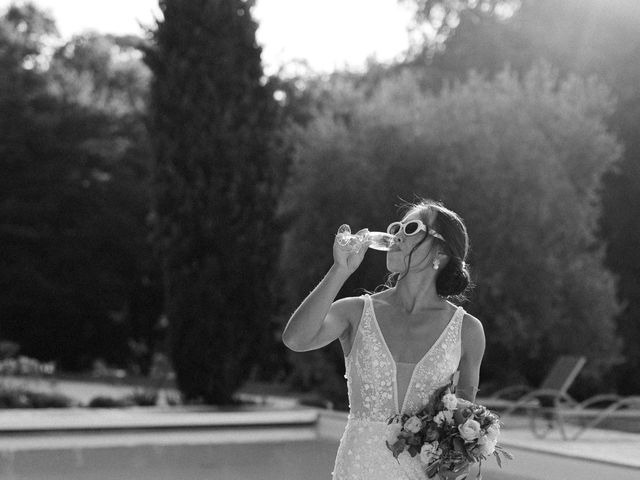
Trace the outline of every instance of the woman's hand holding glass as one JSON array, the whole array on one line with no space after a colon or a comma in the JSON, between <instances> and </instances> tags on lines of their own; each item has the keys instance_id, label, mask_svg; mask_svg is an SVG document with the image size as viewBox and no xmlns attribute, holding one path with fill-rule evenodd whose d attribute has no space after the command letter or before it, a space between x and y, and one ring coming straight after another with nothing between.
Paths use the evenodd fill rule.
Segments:
<instances>
[{"instance_id":1,"label":"woman's hand holding glass","mask_svg":"<svg viewBox=\"0 0 640 480\"><path fill-rule=\"evenodd\" d=\"M336 235L333 247L334 264L340 268L342 268L350 275L359 267L370 244L370 240L367 239L369 232L367 228L363 229L352 235L349 225L342 225L339 229Z\"/></svg>"}]
</instances>

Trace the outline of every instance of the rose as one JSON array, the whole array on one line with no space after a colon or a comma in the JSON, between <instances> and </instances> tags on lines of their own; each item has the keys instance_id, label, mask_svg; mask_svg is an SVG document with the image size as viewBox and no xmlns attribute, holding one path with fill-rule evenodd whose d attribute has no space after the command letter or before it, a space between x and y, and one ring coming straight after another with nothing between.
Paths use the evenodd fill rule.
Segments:
<instances>
[{"instance_id":1,"label":"rose","mask_svg":"<svg viewBox=\"0 0 640 480\"><path fill-rule=\"evenodd\" d=\"M412 416L405 422L404 427L405 430L411 433L418 433L421 429L423 425L422 420L416 416Z\"/></svg>"},{"instance_id":2,"label":"rose","mask_svg":"<svg viewBox=\"0 0 640 480\"><path fill-rule=\"evenodd\" d=\"M440 426L445 422L451 424L453 421L454 416L454 412L450 410L445 410L438 412L438 413L433 419L434 422L439 426Z\"/></svg>"},{"instance_id":3,"label":"rose","mask_svg":"<svg viewBox=\"0 0 640 480\"><path fill-rule=\"evenodd\" d=\"M420 451L420 459L423 463L427 465L437 458L439 458L443 451L437 446L439 445L437 441L432 442L428 443L424 443Z\"/></svg>"},{"instance_id":4,"label":"rose","mask_svg":"<svg viewBox=\"0 0 640 480\"><path fill-rule=\"evenodd\" d=\"M491 455L494 453L497 442L497 438L492 439L487 435L483 435L478 439L477 446L474 450L477 450L478 454L486 457Z\"/></svg>"},{"instance_id":5,"label":"rose","mask_svg":"<svg viewBox=\"0 0 640 480\"><path fill-rule=\"evenodd\" d=\"M481 425L475 420L469 417L463 424L458 426L458 429L462 438L466 441L470 442L478 438L480 434Z\"/></svg>"},{"instance_id":6,"label":"rose","mask_svg":"<svg viewBox=\"0 0 640 480\"><path fill-rule=\"evenodd\" d=\"M458 402L458 401L457 397L453 394L451 393L447 393L442 397L442 401L445 409L450 410L455 410L457 406Z\"/></svg>"},{"instance_id":7,"label":"rose","mask_svg":"<svg viewBox=\"0 0 640 480\"><path fill-rule=\"evenodd\" d=\"M402 424L393 422L387 426L386 435L386 440L388 444L392 445L398 441L400 434L402 430Z\"/></svg>"}]
</instances>

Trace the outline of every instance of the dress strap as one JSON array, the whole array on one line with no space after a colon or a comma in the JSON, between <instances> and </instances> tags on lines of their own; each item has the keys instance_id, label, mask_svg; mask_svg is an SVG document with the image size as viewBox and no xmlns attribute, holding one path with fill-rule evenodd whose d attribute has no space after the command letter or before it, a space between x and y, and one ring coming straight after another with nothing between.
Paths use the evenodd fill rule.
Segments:
<instances>
[{"instance_id":1,"label":"dress strap","mask_svg":"<svg viewBox=\"0 0 640 480\"><path fill-rule=\"evenodd\" d=\"M461 341L461 334L463 321L465 316L466 312L462 306L458 306L455 314L456 318L453 320L455 320L455 324L454 326L456 330L457 338L458 341Z\"/></svg>"}]
</instances>

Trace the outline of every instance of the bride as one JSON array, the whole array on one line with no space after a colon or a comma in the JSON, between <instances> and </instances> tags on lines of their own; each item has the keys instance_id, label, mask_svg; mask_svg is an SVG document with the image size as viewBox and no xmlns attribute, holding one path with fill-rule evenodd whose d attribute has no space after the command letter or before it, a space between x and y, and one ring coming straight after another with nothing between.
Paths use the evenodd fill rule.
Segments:
<instances>
[{"instance_id":1,"label":"bride","mask_svg":"<svg viewBox=\"0 0 640 480\"><path fill-rule=\"evenodd\" d=\"M460 216L439 203L426 200L411 207L401 221L389 224L388 232L394 235L394 241L387 255L387 268L393 275L388 289L376 294L334 300L343 284L362 262L366 248L354 253L334 242L333 251L334 263L325 277L294 312L283 333L283 342L294 351L307 351L320 348L339 338L344 352L350 409L346 427L339 446L332 479L337 480L407 480L427 478L419 456L411 457L405 453L396 460L386 446L387 418L396 413L415 413L426 405L435 391L457 377L456 396L473 402L477 391L480 366L485 346L484 332L480 321L447 299L463 294L469 284L469 276L465 261L469 245L466 229ZM449 478L464 478L467 472L450 472Z\"/></svg>"}]
</instances>

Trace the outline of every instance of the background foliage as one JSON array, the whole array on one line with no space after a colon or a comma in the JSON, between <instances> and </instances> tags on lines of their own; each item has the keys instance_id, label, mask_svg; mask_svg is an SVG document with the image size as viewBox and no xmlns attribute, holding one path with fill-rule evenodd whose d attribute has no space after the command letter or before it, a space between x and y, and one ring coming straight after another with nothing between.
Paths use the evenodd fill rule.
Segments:
<instances>
[{"instance_id":1,"label":"background foliage","mask_svg":"<svg viewBox=\"0 0 640 480\"><path fill-rule=\"evenodd\" d=\"M159 312L155 268L145 241L148 194L146 183L149 155L140 112L144 107L148 71L136 58L136 51L126 40L107 36L90 35L76 37L46 55L57 36L53 21L30 5L10 8L0 22L0 61L2 68L0 91L0 156L3 172L0 182L0 243L2 267L0 271L0 336L19 342L24 354L55 360L65 369L87 369L97 357L122 366L131 365L144 370L154 341L153 327ZM140 351L130 346L147 345Z\"/></svg>"},{"instance_id":2,"label":"background foliage","mask_svg":"<svg viewBox=\"0 0 640 480\"><path fill-rule=\"evenodd\" d=\"M635 340L640 334L640 290L639 286L640 258L636 246L640 241L640 225L634 220L640 213L640 137L637 133L640 120L640 36L637 26L640 22L640 4L633 0L616 0L609 2L598 0L480 0L403 0L405 4L414 5L418 22L427 22L441 32L438 45L428 41L416 48L419 53L408 62L416 69L428 72L429 83L436 88L449 79L465 79L470 69L494 76L507 64L521 74L543 58L563 75L597 76L612 92L616 99L615 110L605 119L609 130L617 136L623 147L622 158L605 176L601 196L603 207L598 235L606 242L605 262L618 279L617 295L623 308L616 317L617 329L623 341L622 347L625 361L611 372L621 393L630 394L640 392L640 380L635 373L640 367L640 351Z\"/></svg>"},{"instance_id":3,"label":"background foliage","mask_svg":"<svg viewBox=\"0 0 640 480\"><path fill-rule=\"evenodd\" d=\"M474 75L466 82L444 88L438 95L422 90L419 79L407 72L382 82L370 97L361 88L340 83L332 87L339 97L299 134L300 146L283 208L296 219L289 230L282 259L287 296L292 302L306 295L330 265L331 234L341 222L379 230L400 215L396 207L401 199L412 200L415 193L439 199L462 215L468 225L472 242L471 266L477 287L466 309L483 320L487 334L487 349L482 376L485 382L536 381L558 354L569 352L589 355L589 381L603 380L603 374L619 360L614 320L618 308L613 277L604 267L602 242L594 235L599 213L598 193L603 173L619 159L621 148L603 123L614 107L608 90L599 83L572 77L562 81L548 66L537 66L520 79L507 69L491 80ZM341 293L345 295L358 294L357 285L371 290L384 281L384 257L373 251ZM339 349L329 348L333 363L340 371ZM297 375L303 385L309 375Z\"/></svg>"}]
</instances>

